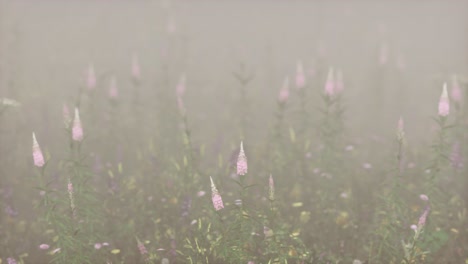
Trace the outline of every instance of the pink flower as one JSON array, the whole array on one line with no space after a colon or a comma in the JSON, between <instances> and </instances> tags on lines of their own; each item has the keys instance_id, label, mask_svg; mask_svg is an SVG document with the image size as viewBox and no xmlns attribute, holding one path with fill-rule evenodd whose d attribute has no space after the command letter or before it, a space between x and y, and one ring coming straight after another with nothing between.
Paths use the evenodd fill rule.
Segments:
<instances>
[{"instance_id":1,"label":"pink flower","mask_svg":"<svg viewBox=\"0 0 468 264\"><path fill-rule=\"evenodd\" d=\"M38 246L40 247L39 248L42 250L46 250L50 248L51 247L47 244L42 244Z\"/></svg>"},{"instance_id":2,"label":"pink flower","mask_svg":"<svg viewBox=\"0 0 468 264\"><path fill-rule=\"evenodd\" d=\"M305 85L305 77L303 67L301 62L299 61L297 62L296 75L296 87L300 89L304 87Z\"/></svg>"},{"instance_id":3,"label":"pink flower","mask_svg":"<svg viewBox=\"0 0 468 264\"><path fill-rule=\"evenodd\" d=\"M139 62L138 57L136 54L133 54L132 58L131 69L131 75L133 79L139 81L141 78L141 74Z\"/></svg>"},{"instance_id":4,"label":"pink flower","mask_svg":"<svg viewBox=\"0 0 468 264\"><path fill-rule=\"evenodd\" d=\"M213 181L211 176L210 175L211 187L212 195L212 199L213 205L216 211L220 210L224 208L224 206L221 195L219 193Z\"/></svg>"},{"instance_id":5,"label":"pink flower","mask_svg":"<svg viewBox=\"0 0 468 264\"><path fill-rule=\"evenodd\" d=\"M418 223L418 227L421 228L425 225L429 211L430 211L430 208L428 207L427 206L423 213L420 217Z\"/></svg>"},{"instance_id":6,"label":"pink flower","mask_svg":"<svg viewBox=\"0 0 468 264\"><path fill-rule=\"evenodd\" d=\"M247 158L244 151L243 146L243 142L241 142L240 147L240 149L237 161L237 174L240 175L244 175L247 173L248 167L247 162Z\"/></svg>"},{"instance_id":7,"label":"pink flower","mask_svg":"<svg viewBox=\"0 0 468 264\"><path fill-rule=\"evenodd\" d=\"M361 166L363 166L363 168L367 169L371 169L372 167L373 166L369 163L365 163Z\"/></svg>"},{"instance_id":8,"label":"pink flower","mask_svg":"<svg viewBox=\"0 0 468 264\"><path fill-rule=\"evenodd\" d=\"M179 79L179 81L176 87L176 94L178 97L182 97L185 93L186 87L186 78L185 74L182 74Z\"/></svg>"},{"instance_id":9,"label":"pink flower","mask_svg":"<svg viewBox=\"0 0 468 264\"><path fill-rule=\"evenodd\" d=\"M453 75L452 78L452 84L451 95L451 99L456 102L460 103L462 99L462 91L456 75Z\"/></svg>"},{"instance_id":10,"label":"pink flower","mask_svg":"<svg viewBox=\"0 0 468 264\"><path fill-rule=\"evenodd\" d=\"M72 139L76 141L82 141L83 139L83 130L81 122L79 115L79 111L78 108L75 108L75 114L73 122L72 133Z\"/></svg>"},{"instance_id":11,"label":"pink flower","mask_svg":"<svg viewBox=\"0 0 468 264\"><path fill-rule=\"evenodd\" d=\"M70 114L70 112L68 106L65 104L63 104L63 108L62 113L63 111L63 116L65 128L67 128L68 129L70 125L72 120Z\"/></svg>"},{"instance_id":12,"label":"pink flower","mask_svg":"<svg viewBox=\"0 0 468 264\"><path fill-rule=\"evenodd\" d=\"M402 117L401 116L398 122L397 129L397 138L399 142L400 140L400 142L404 140L405 133L404 132L404 122Z\"/></svg>"},{"instance_id":13,"label":"pink flower","mask_svg":"<svg viewBox=\"0 0 468 264\"><path fill-rule=\"evenodd\" d=\"M32 135L33 139L32 151L33 155L34 165L38 167L43 167L45 163L43 155L39 145L36 139L36 138L34 131Z\"/></svg>"},{"instance_id":14,"label":"pink flower","mask_svg":"<svg viewBox=\"0 0 468 264\"><path fill-rule=\"evenodd\" d=\"M453 146L450 158L451 165L453 169L459 169L463 168L463 160L461 148L459 142L455 142Z\"/></svg>"},{"instance_id":15,"label":"pink flower","mask_svg":"<svg viewBox=\"0 0 468 264\"><path fill-rule=\"evenodd\" d=\"M379 61L380 65L385 65L387 63L388 59L388 47L386 43L382 43L380 46L379 55Z\"/></svg>"},{"instance_id":16,"label":"pink flower","mask_svg":"<svg viewBox=\"0 0 468 264\"><path fill-rule=\"evenodd\" d=\"M92 64L90 64L87 71L87 77L86 81L87 87L89 90L93 90L96 86L96 78L94 69L94 65Z\"/></svg>"},{"instance_id":17,"label":"pink flower","mask_svg":"<svg viewBox=\"0 0 468 264\"><path fill-rule=\"evenodd\" d=\"M330 68L328 72L327 78L325 86L325 94L330 97L334 96L336 91L335 90L335 85L334 81L333 68Z\"/></svg>"},{"instance_id":18,"label":"pink flower","mask_svg":"<svg viewBox=\"0 0 468 264\"><path fill-rule=\"evenodd\" d=\"M429 199L429 197L427 195L423 194L422 194L419 196L422 201L428 201Z\"/></svg>"},{"instance_id":19,"label":"pink flower","mask_svg":"<svg viewBox=\"0 0 468 264\"><path fill-rule=\"evenodd\" d=\"M102 247L102 244L100 243L95 243L94 247L97 251L98 250Z\"/></svg>"},{"instance_id":20,"label":"pink flower","mask_svg":"<svg viewBox=\"0 0 468 264\"><path fill-rule=\"evenodd\" d=\"M443 89L439 102L438 108L438 112L439 116L444 117L448 116L450 111L449 99L447 89L447 85L448 84L444 83Z\"/></svg>"},{"instance_id":21,"label":"pink flower","mask_svg":"<svg viewBox=\"0 0 468 264\"><path fill-rule=\"evenodd\" d=\"M286 103L289 97L289 77L286 77L284 81L283 86L279 93L278 97L278 101L282 104Z\"/></svg>"},{"instance_id":22,"label":"pink flower","mask_svg":"<svg viewBox=\"0 0 468 264\"><path fill-rule=\"evenodd\" d=\"M344 86L343 75L341 70L337 70L336 76L335 89L336 93L340 93L344 90Z\"/></svg>"},{"instance_id":23,"label":"pink flower","mask_svg":"<svg viewBox=\"0 0 468 264\"><path fill-rule=\"evenodd\" d=\"M274 199L274 195L275 191L274 182L272 175L270 173L269 182L269 198L272 202Z\"/></svg>"},{"instance_id":24,"label":"pink flower","mask_svg":"<svg viewBox=\"0 0 468 264\"><path fill-rule=\"evenodd\" d=\"M149 253L148 252L146 248L142 242L138 241L137 242L137 246L139 251L141 255L145 255Z\"/></svg>"},{"instance_id":25,"label":"pink flower","mask_svg":"<svg viewBox=\"0 0 468 264\"><path fill-rule=\"evenodd\" d=\"M112 76L110 80L109 92L109 96L111 99L115 99L119 96L118 95L117 81L115 76Z\"/></svg>"},{"instance_id":26,"label":"pink flower","mask_svg":"<svg viewBox=\"0 0 468 264\"><path fill-rule=\"evenodd\" d=\"M7 258L7 264L17 264L16 260L13 258L9 258L11 257Z\"/></svg>"},{"instance_id":27,"label":"pink flower","mask_svg":"<svg viewBox=\"0 0 468 264\"><path fill-rule=\"evenodd\" d=\"M415 231L417 231L418 228L416 224L415 226L414 224L410 226L411 229Z\"/></svg>"}]
</instances>

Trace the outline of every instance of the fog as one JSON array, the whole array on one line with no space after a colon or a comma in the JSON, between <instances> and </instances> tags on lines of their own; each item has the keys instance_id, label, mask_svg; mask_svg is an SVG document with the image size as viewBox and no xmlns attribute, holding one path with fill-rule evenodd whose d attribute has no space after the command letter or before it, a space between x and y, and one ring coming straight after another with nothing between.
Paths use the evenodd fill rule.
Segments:
<instances>
[{"instance_id":1,"label":"fog","mask_svg":"<svg viewBox=\"0 0 468 264\"><path fill-rule=\"evenodd\" d=\"M308 1L282 0L196 1L53 0L29 1L0 0L0 189L0 263L398 263L463 263L468 260L468 172L465 167L468 153L468 74L468 1ZM249 170L242 175L244 150ZM214 200L222 196L221 206Z\"/></svg>"}]
</instances>

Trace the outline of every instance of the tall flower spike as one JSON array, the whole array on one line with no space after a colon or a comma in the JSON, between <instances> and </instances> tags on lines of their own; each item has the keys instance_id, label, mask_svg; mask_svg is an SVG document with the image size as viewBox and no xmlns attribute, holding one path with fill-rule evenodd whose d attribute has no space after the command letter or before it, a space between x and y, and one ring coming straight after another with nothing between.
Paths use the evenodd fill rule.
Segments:
<instances>
[{"instance_id":1,"label":"tall flower spike","mask_svg":"<svg viewBox=\"0 0 468 264\"><path fill-rule=\"evenodd\" d=\"M269 200L272 201L274 200L275 189L274 185L274 181L272 176L270 173L269 182Z\"/></svg>"},{"instance_id":2,"label":"tall flower spike","mask_svg":"<svg viewBox=\"0 0 468 264\"><path fill-rule=\"evenodd\" d=\"M131 75L133 79L139 81L141 78L140 64L139 63L138 56L135 54L134 53L132 57L131 70Z\"/></svg>"},{"instance_id":3,"label":"tall flower spike","mask_svg":"<svg viewBox=\"0 0 468 264\"><path fill-rule=\"evenodd\" d=\"M243 142L241 142L240 147L240 149L237 161L237 174L240 175L244 175L247 173L248 167L247 162L247 158L244 151L243 146Z\"/></svg>"},{"instance_id":4,"label":"tall flower spike","mask_svg":"<svg viewBox=\"0 0 468 264\"><path fill-rule=\"evenodd\" d=\"M325 94L330 97L334 96L335 92L335 86L334 79L333 68L330 68L328 72L327 78L325 86Z\"/></svg>"},{"instance_id":5,"label":"tall flower spike","mask_svg":"<svg viewBox=\"0 0 468 264\"><path fill-rule=\"evenodd\" d=\"M72 130L72 139L75 141L82 141L83 139L83 131L81 121L79 116L79 112L78 108L75 108L75 113Z\"/></svg>"},{"instance_id":6,"label":"tall flower spike","mask_svg":"<svg viewBox=\"0 0 468 264\"><path fill-rule=\"evenodd\" d=\"M212 195L212 199L213 205L216 211L220 210L224 208L224 206L221 195L219 193L213 181L211 175L210 178Z\"/></svg>"},{"instance_id":7,"label":"tall flower spike","mask_svg":"<svg viewBox=\"0 0 468 264\"><path fill-rule=\"evenodd\" d=\"M420 217L418 223L418 229L420 229L425 225L429 211L430 211L430 208L431 207L427 206L423 213Z\"/></svg>"},{"instance_id":8,"label":"tall flower spike","mask_svg":"<svg viewBox=\"0 0 468 264\"><path fill-rule=\"evenodd\" d=\"M285 78L282 89L280 91L278 97L278 101L281 103L286 103L289 97L289 77L285 77Z\"/></svg>"},{"instance_id":9,"label":"tall flower spike","mask_svg":"<svg viewBox=\"0 0 468 264\"><path fill-rule=\"evenodd\" d=\"M109 89L109 98L112 99L117 99L118 95L118 90L116 77L114 76L112 76L110 80Z\"/></svg>"},{"instance_id":10,"label":"tall flower spike","mask_svg":"<svg viewBox=\"0 0 468 264\"><path fill-rule=\"evenodd\" d=\"M32 135L33 141L32 150L34 165L38 167L43 167L45 163L43 155L39 145L36 139L36 137L34 131Z\"/></svg>"},{"instance_id":11,"label":"tall flower spike","mask_svg":"<svg viewBox=\"0 0 468 264\"><path fill-rule=\"evenodd\" d=\"M438 112L439 116L444 117L448 116L450 111L449 99L447 89L447 85L448 84L444 83L443 89L439 102L438 108Z\"/></svg>"},{"instance_id":12,"label":"tall flower spike","mask_svg":"<svg viewBox=\"0 0 468 264\"><path fill-rule=\"evenodd\" d=\"M87 87L89 90L93 90L96 86L96 78L94 69L94 65L92 64L90 64L87 71L87 77L86 81Z\"/></svg>"},{"instance_id":13,"label":"tall flower spike","mask_svg":"<svg viewBox=\"0 0 468 264\"><path fill-rule=\"evenodd\" d=\"M298 61L297 63L296 76L296 87L300 89L304 87L305 85L305 77L302 63L300 62L302 61Z\"/></svg>"},{"instance_id":14,"label":"tall flower spike","mask_svg":"<svg viewBox=\"0 0 468 264\"><path fill-rule=\"evenodd\" d=\"M67 105L65 104L63 104L63 116L65 128L69 129L72 120L71 118L69 109Z\"/></svg>"},{"instance_id":15,"label":"tall flower spike","mask_svg":"<svg viewBox=\"0 0 468 264\"><path fill-rule=\"evenodd\" d=\"M456 75L454 75L452 76L451 85L451 99L456 102L459 103L461 102L462 98L462 91Z\"/></svg>"},{"instance_id":16,"label":"tall flower spike","mask_svg":"<svg viewBox=\"0 0 468 264\"><path fill-rule=\"evenodd\" d=\"M336 93L341 93L344 89L344 84L342 71L338 69L336 73L336 80L335 87Z\"/></svg>"},{"instance_id":17,"label":"tall flower spike","mask_svg":"<svg viewBox=\"0 0 468 264\"><path fill-rule=\"evenodd\" d=\"M185 93L186 87L186 78L185 74L182 74L180 77L179 81L176 87L176 94L178 97L182 97Z\"/></svg>"},{"instance_id":18,"label":"tall flower spike","mask_svg":"<svg viewBox=\"0 0 468 264\"><path fill-rule=\"evenodd\" d=\"M404 131L404 122L402 117L401 116L398 122L397 129L397 137L398 141L402 142L404 139L405 134Z\"/></svg>"}]
</instances>

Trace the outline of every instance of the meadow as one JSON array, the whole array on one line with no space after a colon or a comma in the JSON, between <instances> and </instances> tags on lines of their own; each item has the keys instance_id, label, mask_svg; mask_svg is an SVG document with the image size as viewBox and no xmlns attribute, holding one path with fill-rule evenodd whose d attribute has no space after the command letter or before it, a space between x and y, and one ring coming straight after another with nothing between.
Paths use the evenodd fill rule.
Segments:
<instances>
[{"instance_id":1,"label":"meadow","mask_svg":"<svg viewBox=\"0 0 468 264\"><path fill-rule=\"evenodd\" d=\"M103 1L0 1L0 264L39 263L147 263L346 264L468 263L468 32L467 2L341 1Z\"/></svg>"}]
</instances>

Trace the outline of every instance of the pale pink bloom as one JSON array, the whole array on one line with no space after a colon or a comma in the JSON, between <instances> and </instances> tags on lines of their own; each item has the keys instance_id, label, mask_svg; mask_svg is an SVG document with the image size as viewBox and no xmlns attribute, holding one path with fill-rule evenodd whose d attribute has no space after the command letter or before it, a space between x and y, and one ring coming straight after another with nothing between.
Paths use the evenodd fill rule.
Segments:
<instances>
[{"instance_id":1,"label":"pale pink bloom","mask_svg":"<svg viewBox=\"0 0 468 264\"><path fill-rule=\"evenodd\" d=\"M299 61L297 62L296 75L296 80L295 78L296 83L296 87L300 89L304 87L305 85L305 77L302 63Z\"/></svg>"},{"instance_id":2,"label":"pale pink bloom","mask_svg":"<svg viewBox=\"0 0 468 264\"><path fill-rule=\"evenodd\" d=\"M176 25L174 19L171 17L169 17L167 21L167 27L166 29L169 34L173 34L175 33L177 28L176 29Z\"/></svg>"},{"instance_id":3,"label":"pale pink bloom","mask_svg":"<svg viewBox=\"0 0 468 264\"><path fill-rule=\"evenodd\" d=\"M86 81L87 87L89 90L93 90L96 86L96 78L95 74L94 65L92 64L90 64L87 71L87 77Z\"/></svg>"},{"instance_id":4,"label":"pale pink bloom","mask_svg":"<svg viewBox=\"0 0 468 264\"><path fill-rule=\"evenodd\" d=\"M63 116L65 128L67 128L68 129L71 123L72 119L70 115L70 112L68 106L65 104L63 104Z\"/></svg>"},{"instance_id":5,"label":"pale pink bloom","mask_svg":"<svg viewBox=\"0 0 468 264\"><path fill-rule=\"evenodd\" d=\"M17 261L13 258L9 258L11 257L7 258L7 264L17 264Z\"/></svg>"},{"instance_id":6,"label":"pale pink bloom","mask_svg":"<svg viewBox=\"0 0 468 264\"><path fill-rule=\"evenodd\" d=\"M463 168L463 160L461 148L459 142L455 142L453 146L452 151L450 157L450 161L453 169L459 169Z\"/></svg>"},{"instance_id":7,"label":"pale pink bloom","mask_svg":"<svg viewBox=\"0 0 468 264\"><path fill-rule=\"evenodd\" d=\"M456 75L452 76L452 84L451 95L451 99L456 102L460 103L462 99L462 91Z\"/></svg>"},{"instance_id":8,"label":"pale pink bloom","mask_svg":"<svg viewBox=\"0 0 468 264\"><path fill-rule=\"evenodd\" d=\"M181 115L185 115L186 110L184 104L182 97L179 97L178 95L177 100L178 108L181 114Z\"/></svg>"},{"instance_id":9,"label":"pale pink bloom","mask_svg":"<svg viewBox=\"0 0 468 264\"><path fill-rule=\"evenodd\" d=\"M115 76L112 76L110 80L109 91L109 97L112 99L116 99L118 96L118 92L117 81Z\"/></svg>"},{"instance_id":10,"label":"pale pink bloom","mask_svg":"<svg viewBox=\"0 0 468 264\"><path fill-rule=\"evenodd\" d=\"M269 182L269 198L272 202L274 199L275 189L274 185L274 181L272 176L270 173Z\"/></svg>"},{"instance_id":11,"label":"pale pink bloom","mask_svg":"<svg viewBox=\"0 0 468 264\"><path fill-rule=\"evenodd\" d=\"M103 246L109 246L109 243L107 242L102 243Z\"/></svg>"},{"instance_id":12,"label":"pale pink bloom","mask_svg":"<svg viewBox=\"0 0 468 264\"><path fill-rule=\"evenodd\" d=\"M422 194L418 197L423 201L428 201L429 199L429 197L427 195L423 194Z\"/></svg>"},{"instance_id":13,"label":"pale pink bloom","mask_svg":"<svg viewBox=\"0 0 468 264\"><path fill-rule=\"evenodd\" d=\"M240 149L237 161L237 174L240 175L244 175L247 173L248 167L247 162L247 158L244 151L243 146L243 142L241 142L240 147Z\"/></svg>"},{"instance_id":14,"label":"pale pink bloom","mask_svg":"<svg viewBox=\"0 0 468 264\"><path fill-rule=\"evenodd\" d=\"M32 135L33 139L33 142L32 149L34 165L38 167L43 167L45 163L43 155L39 145L36 139L36 138L34 131Z\"/></svg>"},{"instance_id":15,"label":"pale pink bloom","mask_svg":"<svg viewBox=\"0 0 468 264\"><path fill-rule=\"evenodd\" d=\"M132 57L131 70L131 75L134 80L138 80L138 82L141 78L140 64L139 63L138 56L135 54L134 53Z\"/></svg>"},{"instance_id":16,"label":"pale pink bloom","mask_svg":"<svg viewBox=\"0 0 468 264\"><path fill-rule=\"evenodd\" d=\"M444 117L448 116L450 111L449 99L447 89L447 85L448 84L444 83L443 89L439 102L438 108L438 112L439 116Z\"/></svg>"},{"instance_id":17,"label":"pale pink bloom","mask_svg":"<svg viewBox=\"0 0 468 264\"><path fill-rule=\"evenodd\" d=\"M341 93L344 89L344 84L342 71L338 69L336 73L336 77L335 88L336 93Z\"/></svg>"},{"instance_id":18,"label":"pale pink bloom","mask_svg":"<svg viewBox=\"0 0 468 264\"><path fill-rule=\"evenodd\" d=\"M42 250L46 250L50 248L51 247L47 244L42 244L38 246L40 247L39 248Z\"/></svg>"},{"instance_id":19,"label":"pale pink bloom","mask_svg":"<svg viewBox=\"0 0 468 264\"><path fill-rule=\"evenodd\" d=\"M102 244L100 243L95 243L94 247L97 251L98 250L102 247Z\"/></svg>"},{"instance_id":20,"label":"pale pink bloom","mask_svg":"<svg viewBox=\"0 0 468 264\"><path fill-rule=\"evenodd\" d=\"M382 43L380 46L379 55L379 61L380 65L385 65L387 63L388 59L388 47L386 43Z\"/></svg>"},{"instance_id":21,"label":"pale pink bloom","mask_svg":"<svg viewBox=\"0 0 468 264\"><path fill-rule=\"evenodd\" d=\"M72 139L76 141L82 141L83 139L83 130L79 114L79 112L78 108L75 108L75 114L73 122L72 133Z\"/></svg>"},{"instance_id":22,"label":"pale pink bloom","mask_svg":"<svg viewBox=\"0 0 468 264\"><path fill-rule=\"evenodd\" d=\"M364 163L363 166L363 168L367 169L371 169L372 167L373 166L369 163Z\"/></svg>"},{"instance_id":23,"label":"pale pink bloom","mask_svg":"<svg viewBox=\"0 0 468 264\"><path fill-rule=\"evenodd\" d=\"M420 217L418 223L418 227L421 228L425 225L427 218L428 214L430 210L429 206L428 206Z\"/></svg>"},{"instance_id":24,"label":"pale pink bloom","mask_svg":"<svg viewBox=\"0 0 468 264\"><path fill-rule=\"evenodd\" d=\"M142 242L138 241L137 242L137 246L139 251L141 255L145 255L149 253L148 252L146 248Z\"/></svg>"},{"instance_id":25,"label":"pale pink bloom","mask_svg":"<svg viewBox=\"0 0 468 264\"><path fill-rule=\"evenodd\" d=\"M410 226L411 229L415 231L417 231L418 228L417 225L414 224Z\"/></svg>"},{"instance_id":26,"label":"pale pink bloom","mask_svg":"<svg viewBox=\"0 0 468 264\"><path fill-rule=\"evenodd\" d=\"M284 103L288 100L289 96L289 77L285 77L285 78L282 89L280 91L278 96L278 100L280 103Z\"/></svg>"},{"instance_id":27,"label":"pale pink bloom","mask_svg":"<svg viewBox=\"0 0 468 264\"><path fill-rule=\"evenodd\" d=\"M406 69L406 64L404 56L401 54L399 54L397 58L397 60L396 65L399 70L402 71Z\"/></svg>"},{"instance_id":28,"label":"pale pink bloom","mask_svg":"<svg viewBox=\"0 0 468 264\"><path fill-rule=\"evenodd\" d=\"M185 93L186 87L186 78L185 74L182 74L179 79L179 81L176 87L176 94L178 97L182 97Z\"/></svg>"},{"instance_id":29,"label":"pale pink bloom","mask_svg":"<svg viewBox=\"0 0 468 264\"><path fill-rule=\"evenodd\" d=\"M212 199L213 205L216 211L220 210L224 208L224 206L221 195L219 193L213 181L211 176L210 175L211 187L212 195Z\"/></svg>"},{"instance_id":30,"label":"pale pink bloom","mask_svg":"<svg viewBox=\"0 0 468 264\"><path fill-rule=\"evenodd\" d=\"M204 191L201 191L197 192L197 197L202 197L207 193Z\"/></svg>"},{"instance_id":31,"label":"pale pink bloom","mask_svg":"<svg viewBox=\"0 0 468 264\"><path fill-rule=\"evenodd\" d=\"M328 72L327 79L325 85L325 94L330 97L334 96L336 91L335 90L334 76L333 72L333 68L330 68Z\"/></svg>"},{"instance_id":32,"label":"pale pink bloom","mask_svg":"<svg viewBox=\"0 0 468 264\"><path fill-rule=\"evenodd\" d=\"M398 122L397 129L397 138L400 142L404 140L405 133L404 132L404 122L402 117L401 116Z\"/></svg>"}]
</instances>

